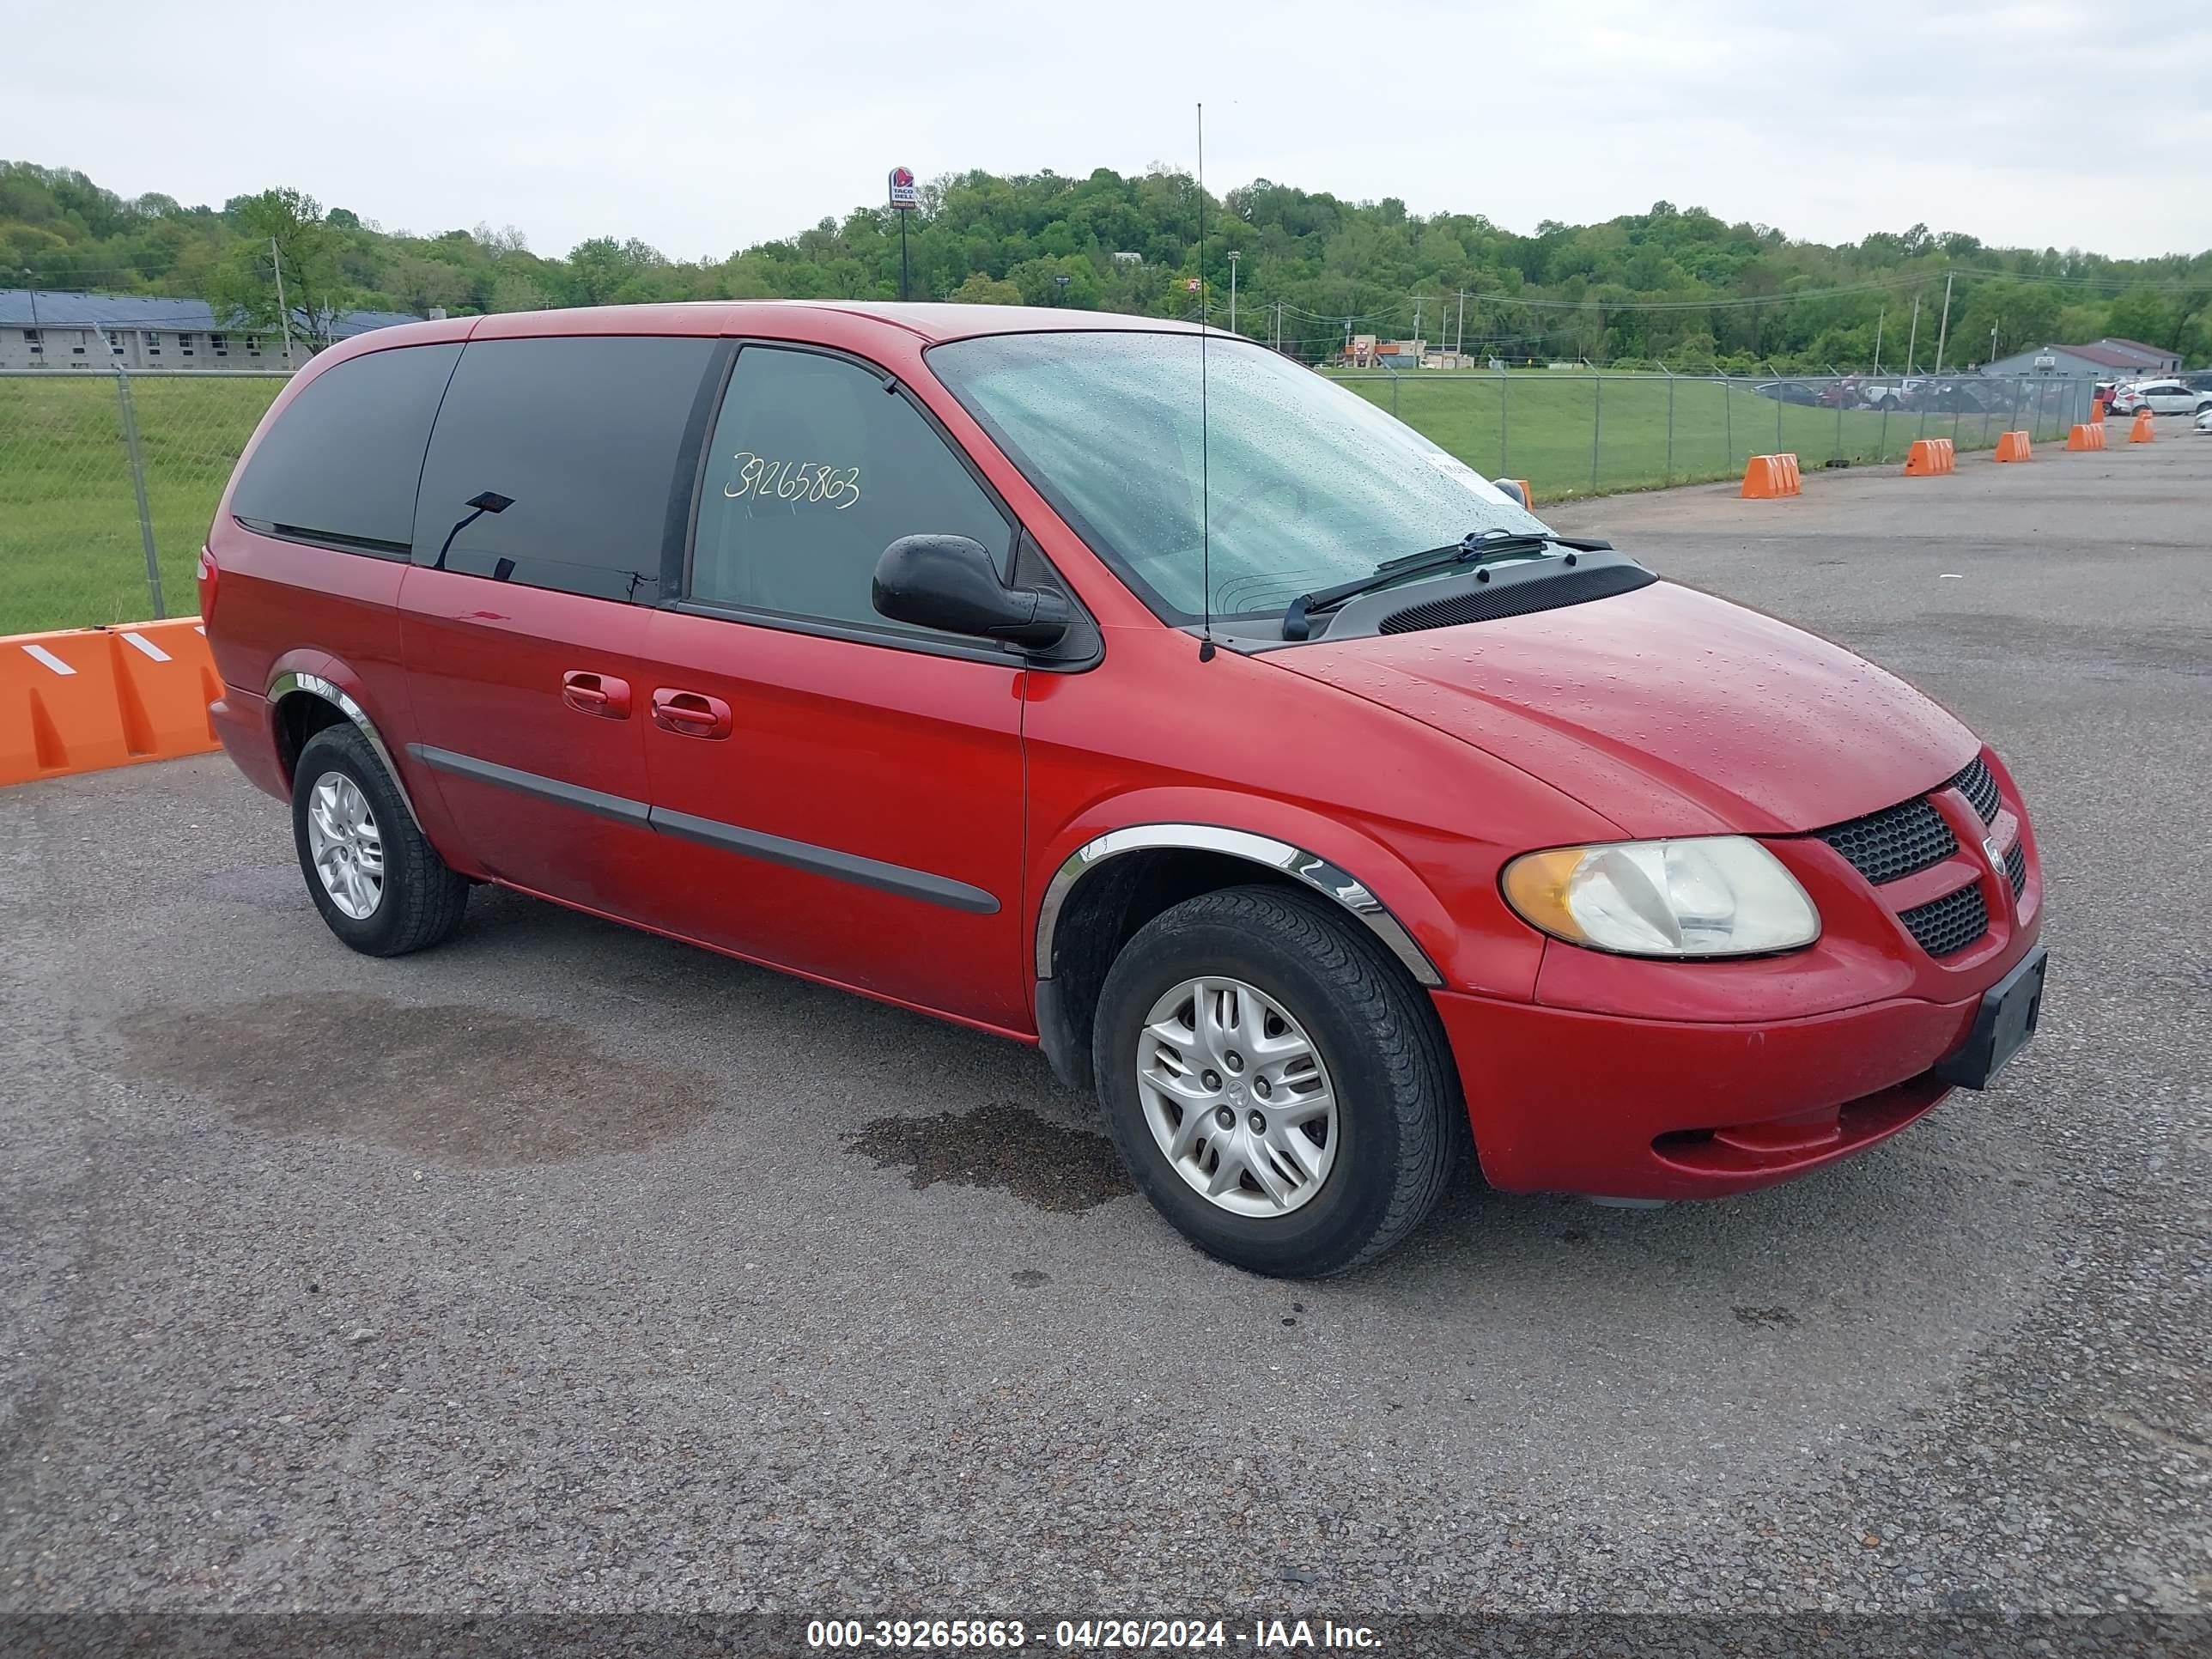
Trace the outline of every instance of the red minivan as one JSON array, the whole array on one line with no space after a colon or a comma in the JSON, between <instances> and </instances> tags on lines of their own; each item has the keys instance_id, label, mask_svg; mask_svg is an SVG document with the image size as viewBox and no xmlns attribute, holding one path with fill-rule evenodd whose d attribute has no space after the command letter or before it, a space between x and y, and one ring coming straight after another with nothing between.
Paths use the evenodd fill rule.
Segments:
<instances>
[{"instance_id":1,"label":"red minivan","mask_svg":"<svg viewBox=\"0 0 2212 1659\"><path fill-rule=\"evenodd\" d=\"M1557 536L1509 493L1345 389L1247 341L1152 319L981 307L764 302L641 307L450 319L376 331L320 355L287 386L246 451L208 538L200 601L225 691L213 714L245 775L290 805L306 885L333 933L357 951L393 956L445 939L485 880L1041 1047L1060 1078L1092 1087L1136 1183L1200 1248L1262 1273L1325 1275L1371 1260L1415 1228L1471 1147L1494 1186L1636 1200L1726 1195L1804 1173L1901 1130L1956 1085L1983 1088L2034 1030L2045 970L2036 842L2008 770L1960 722L1881 669L1765 616L1665 581L1604 543Z\"/></svg>"}]
</instances>

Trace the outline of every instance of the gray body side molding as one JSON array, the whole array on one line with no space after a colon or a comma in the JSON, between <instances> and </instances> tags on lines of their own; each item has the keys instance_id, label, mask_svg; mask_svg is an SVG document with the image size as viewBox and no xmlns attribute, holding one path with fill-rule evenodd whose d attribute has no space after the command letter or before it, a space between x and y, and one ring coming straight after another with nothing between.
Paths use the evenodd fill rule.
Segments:
<instances>
[{"instance_id":1,"label":"gray body side molding","mask_svg":"<svg viewBox=\"0 0 2212 1659\"><path fill-rule=\"evenodd\" d=\"M1133 851L1163 848L1207 851L1238 858L1286 873L1342 907L1371 931L1424 987L1442 987L1443 976L1401 923L1354 877L1317 855L1271 837L1218 826L1173 823L1139 825L1108 832L1077 848L1053 875L1042 899L1036 942L1036 975L1039 981L1049 981L1054 975L1056 924L1069 896L1086 874L1113 858Z\"/></svg>"}]
</instances>

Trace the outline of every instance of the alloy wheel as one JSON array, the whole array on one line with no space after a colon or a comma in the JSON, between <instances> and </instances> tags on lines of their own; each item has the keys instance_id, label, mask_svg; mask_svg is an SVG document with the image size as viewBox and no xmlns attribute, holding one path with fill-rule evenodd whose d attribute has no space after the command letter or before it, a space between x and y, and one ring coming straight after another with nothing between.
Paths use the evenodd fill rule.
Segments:
<instances>
[{"instance_id":1,"label":"alloy wheel","mask_svg":"<svg viewBox=\"0 0 2212 1659\"><path fill-rule=\"evenodd\" d=\"M334 769L321 775L313 786L306 817L312 861L326 893L343 915L357 921L374 915L382 897L385 866L381 835L367 798L352 777Z\"/></svg>"}]
</instances>

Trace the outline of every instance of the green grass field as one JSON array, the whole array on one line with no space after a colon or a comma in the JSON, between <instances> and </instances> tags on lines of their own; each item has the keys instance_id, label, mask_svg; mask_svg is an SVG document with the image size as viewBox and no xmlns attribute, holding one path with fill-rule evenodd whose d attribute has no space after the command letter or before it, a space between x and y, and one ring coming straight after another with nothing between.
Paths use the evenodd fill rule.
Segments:
<instances>
[{"instance_id":1,"label":"green grass field","mask_svg":"<svg viewBox=\"0 0 2212 1659\"><path fill-rule=\"evenodd\" d=\"M1605 377L1535 372L1496 374L1431 371L1400 376L1343 375L1348 387L1388 410L1486 476L1528 479L1538 504L1588 495L1741 477L1749 456L1790 451L1808 472L1834 460L1855 465L1900 463L1915 437L1953 437L1960 451L1992 447L2006 422L2006 414L1928 412L1896 414L1826 409L1777 402L1747 387L1683 377ZM2058 411L2051 399L2043 416L2046 434ZM2027 404L2018 417L2027 425L2036 412Z\"/></svg>"},{"instance_id":2,"label":"green grass field","mask_svg":"<svg viewBox=\"0 0 2212 1659\"><path fill-rule=\"evenodd\" d=\"M1837 459L1856 465L1896 464L1923 428L1923 417L1783 404L1743 387L1679 377L1670 385L1662 376L1592 378L1537 371L1503 374L1433 372L1349 378L1346 384L1487 475L1528 478L1539 505L1577 495L1740 477L1748 455L1793 449L1808 471ZM0 378L0 633L149 618L152 605L116 390L111 376ZM149 511L169 615L191 611L195 557L235 458L283 383L276 378L186 379L144 374L130 381L146 466ZM1928 414L1925 435L1954 436L1960 450L1993 446L2004 416ZM2019 418L2041 439L2064 434L2055 398L2039 418L2027 407Z\"/></svg>"},{"instance_id":3,"label":"green grass field","mask_svg":"<svg viewBox=\"0 0 2212 1659\"><path fill-rule=\"evenodd\" d=\"M111 375L0 379L0 634L76 625L149 619L154 614L116 386ZM187 614L196 607L193 568L215 507L239 453L283 382L276 377L185 380L143 374L130 382L146 471L148 502L168 614Z\"/></svg>"}]
</instances>

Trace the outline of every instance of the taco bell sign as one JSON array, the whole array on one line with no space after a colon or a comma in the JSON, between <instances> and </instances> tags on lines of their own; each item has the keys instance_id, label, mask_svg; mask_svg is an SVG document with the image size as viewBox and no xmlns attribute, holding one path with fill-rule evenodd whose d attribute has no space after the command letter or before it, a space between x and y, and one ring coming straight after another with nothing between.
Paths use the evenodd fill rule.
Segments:
<instances>
[{"instance_id":1,"label":"taco bell sign","mask_svg":"<svg viewBox=\"0 0 2212 1659\"><path fill-rule=\"evenodd\" d=\"M914 211L919 205L915 176L910 168L896 166L889 173L889 205L893 210Z\"/></svg>"}]
</instances>

